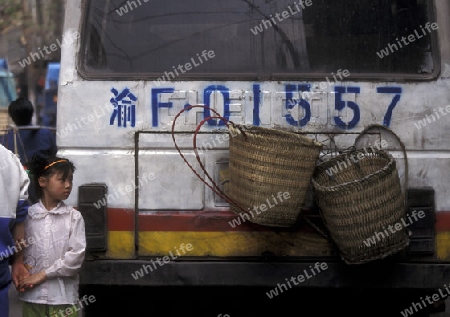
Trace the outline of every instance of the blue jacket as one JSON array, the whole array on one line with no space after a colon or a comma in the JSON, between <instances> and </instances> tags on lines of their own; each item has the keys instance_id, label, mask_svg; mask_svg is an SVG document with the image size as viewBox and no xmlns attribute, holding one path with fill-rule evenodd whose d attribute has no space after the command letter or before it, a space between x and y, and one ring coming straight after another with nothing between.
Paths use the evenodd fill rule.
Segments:
<instances>
[{"instance_id":1,"label":"blue jacket","mask_svg":"<svg viewBox=\"0 0 450 317\"><path fill-rule=\"evenodd\" d=\"M54 132L45 128L33 126L21 126L18 130L18 134L16 140L18 152L22 165L26 165L28 161L30 161L34 155L38 154L44 156L53 156L57 154L56 138ZM14 131L10 129L3 138L2 143L6 148L15 153L14 138Z\"/></svg>"}]
</instances>

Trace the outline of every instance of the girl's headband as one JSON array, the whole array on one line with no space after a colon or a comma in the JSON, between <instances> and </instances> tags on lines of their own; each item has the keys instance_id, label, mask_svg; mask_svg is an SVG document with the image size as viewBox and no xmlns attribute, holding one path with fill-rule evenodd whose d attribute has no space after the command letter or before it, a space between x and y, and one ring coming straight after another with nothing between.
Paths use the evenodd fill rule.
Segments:
<instances>
[{"instance_id":1,"label":"girl's headband","mask_svg":"<svg viewBox=\"0 0 450 317\"><path fill-rule=\"evenodd\" d=\"M44 167L44 170L46 170L50 167L58 163L63 162L67 162L67 160L63 159L59 160L58 160L51 163Z\"/></svg>"}]
</instances>

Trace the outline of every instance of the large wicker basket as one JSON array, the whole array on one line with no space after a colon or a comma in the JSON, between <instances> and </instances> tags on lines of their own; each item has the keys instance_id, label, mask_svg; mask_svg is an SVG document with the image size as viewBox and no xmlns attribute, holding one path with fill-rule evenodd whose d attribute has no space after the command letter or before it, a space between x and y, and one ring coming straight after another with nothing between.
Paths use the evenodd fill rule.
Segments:
<instances>
[{"instance_id":1,"label":"large wicker basket","mask_svg":"<svg viewBox=\"0 0 450 317\"><path fill-rule=\"evenodd\" d=\"M268 128L230 125L229 130L230 134L229 143L229 197L234 203L230 205L231 210L242 217L246 217L250 221L262 225L280 227L290 227L296 222L302 207L305 202L308 189L311 182L311 177L317 163L322 145L318 142L303 135L292 132Z\"/></svg>"},{"instance_id":2,"label":"large wicker basket","mask_svg":"<svg viewBox=\"0 0 450 317\"><path fill-rule=\"evenodd\" d=\"M344 261L349 264L359 264L383 258L398 252L406 247L409 243L409 237L407 229L402 225L400 230L387 229L398 223L402 224L402 218L406 219L405 197L401 187L395 159L385 151L371 148L356 150L338 156L318 165L312 178L312 182L317 201L325 224L332 239L338 247Z\"/></svg>"}]
</instances>

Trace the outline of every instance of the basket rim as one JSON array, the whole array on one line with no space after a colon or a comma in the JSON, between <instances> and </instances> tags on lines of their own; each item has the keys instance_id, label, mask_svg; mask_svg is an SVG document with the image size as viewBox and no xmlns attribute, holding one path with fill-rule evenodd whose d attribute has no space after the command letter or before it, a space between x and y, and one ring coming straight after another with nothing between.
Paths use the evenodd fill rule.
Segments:
<instances>
[{"instance_id":1,"label":"basket rim","mask_svg":"<svg viewBox=\"0 0 450 317\"><path fill-rule=\"evenodd\" d=\"M382 157L390 160L390 159L394 157L386 151L380 149L380 150L372 148L364 148L360 149L356 149L343 153L340 154L325 161L321 162L316 166L319 168L325 168L329 167L326 165L330 165L333 164L337 161L342 160L342 158L348 157L350 155L357 153L362 153L366 154L371 153L376 154L380 154ZM326 166L328 167L323 167Z\"/></svg>"},{"instance_id":2,"label":"basket rim","mask_svg":"<svg viewBox=\"0 0 450 317\"><path fill-rule=\"evenodd\" d=\"M316 140L299 133L292 131L278 129L274 128L264 127L250 125L243 125L235 124L234 126L230 124L229 129L232 129L240 134L242 134L241 130L236 127L240 127L245 133L254 134L255 132L261 134L269 134L281 136L285 136L294 137L298 139L308 144L306 145L311 145L318 148L322 148L323 144Z\"/></svg>"},{"instance_id":3,"label":"basket rim","mask_svg":"<svg viewBox=\"0 0 450 317\"><path fill-rule=\"evenodd\" d=\"M370 174L360 178L354 180L339 184L330 186L325 186L320 184L316 179L316 173L312 175L311 180L314 187L319 190L325 192L335 192L341 189L346 188L350 185L360 184L364 182L369 181L381 174L386 174L387 171L393 168L396 163L396 161L392 155L382 150L378 150L373 153L381 153L388 161L386 165L374 172ZM347 156L353 153L365 152L361 148L360 150L352 151L338 156L320 164L316 168L320 166L321 167L328 165L334 162L340 158ZM324 174L325 169L320 172Z\"/></svg>"}]
</instances>

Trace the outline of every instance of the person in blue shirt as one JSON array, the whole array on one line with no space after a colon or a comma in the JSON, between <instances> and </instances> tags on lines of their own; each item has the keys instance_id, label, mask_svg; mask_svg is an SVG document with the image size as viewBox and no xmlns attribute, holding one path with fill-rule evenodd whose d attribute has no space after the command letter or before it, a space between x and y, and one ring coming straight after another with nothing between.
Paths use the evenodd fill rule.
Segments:
<instances>
[{"instance_id":1,"label":"person in blue shirt","mask_svg":"<svg viewBox=\"0 0 450 317\"><path fill-rule=\"evenodd\" d=\"M2 140L2 144L8 149L19 156L20 161L26 168L27 163L31 161L32 157L36 155L42 157L48 157L55 156L57 152L56 137L54 132L48 128L31 125L32 119L34 112L34 108L31 102L25 98L19 97L8 106L8 113L15 125L8 129ZM32 188L30 186L29 197L32 203L36 202L35 194Z\"/></svg>"},{"instance_id":2,"label":"person in blue shirt","mask_svg":"<svg viewBox=\"0 0 450 317\"><path fill-rule=\"evenodd\" d=\"M23 260L23 252L26 247L24 221L27 217L29 204L28 199L28 190L30 181L28 176L16 155L4 147L0 145L0 317L9 317L9 303L8 290L12 280L18 292L22 292L26 289L20 286L20 280L21 280L31 275L25 266ZM8 266L11 265L11 272Z\"/></svg>"}]
</instances>

